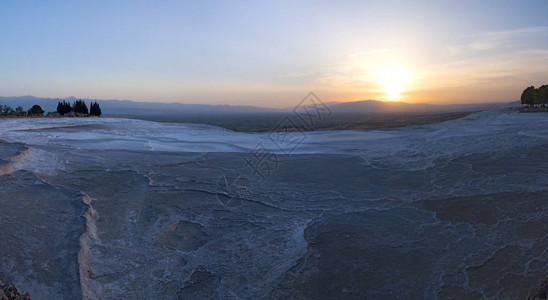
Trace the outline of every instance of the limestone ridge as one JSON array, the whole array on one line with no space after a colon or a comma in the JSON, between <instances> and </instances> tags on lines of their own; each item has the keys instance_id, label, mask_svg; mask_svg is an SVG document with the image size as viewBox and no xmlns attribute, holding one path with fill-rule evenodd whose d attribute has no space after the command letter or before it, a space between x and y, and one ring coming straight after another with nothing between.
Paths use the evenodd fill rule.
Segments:
<instances>
[{"instance_id":1,"label":"limestone ridge","mask_svg":"<svg viewBox=\"0 0 548 300\"><path fill-rule=\"evenodd\" d=\"M16 171L19 167L19 163L23 161L26 157L32 154L32 151L26 146L22 144L6 143L0 142L0 176L8 175Z\"/></svg>"},{"instance_id":2,"label":"limestone ridge","mask_svg":"<svg viewBox=\"0 0 548 300\"><path fill-rule=\"evenodd\" d=\"M82 299L97 299L96 291L93 287L94 274L91 268L90 261L92 253L90 248L94 244L100 244L101 242L97 235L97 228L95 223L99 216L98 212L92 207L93 199L86 194L82 192L83 197L82 200L84 204L88 206L88 211L83 215L86 220L86 231L80 237L80 250L78 254L80 284L82 292Z\"/></svg>"}]
</instances>

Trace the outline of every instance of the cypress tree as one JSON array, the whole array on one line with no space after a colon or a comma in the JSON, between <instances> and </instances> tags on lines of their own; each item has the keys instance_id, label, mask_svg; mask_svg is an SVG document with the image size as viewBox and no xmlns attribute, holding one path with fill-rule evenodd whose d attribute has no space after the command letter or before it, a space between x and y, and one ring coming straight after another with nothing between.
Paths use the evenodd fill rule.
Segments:
<instances>
[{"instance_id":1,"label":"cypress tree","mask_svg":"<svg viewBox=\"0 0 548 300\"><path fill-rule=\"evenodd\" d=\"M96 101L95 105L96 105L95 111L95 115L97 116L101 116L102 112L100 107L98 103Z\"/></svg>"},{"instance_id":2,"label":"cypress tree","mask_svg":"<svg viewBox=\"0 0 548 300\"><path fill-rule=\"evenodd\" d=\"M75 113L78 113L87 115L89 112L87 106L84 101L83 101L80 99L73 102L73 106L72 108Z\"/></svg>"},{"instance_id":3,"label":"cypress tree","mask_svg":"<svg viewBox=\"0 0 548 300\"><path fill-rule=\"evenodd\" d=\"M58 103L57 110L57 111L59 114L63 115L72 111L72 108L69 102L63 100L63 101Z\"/></svg>"},{"instance_id":4,"label":"cypress tree","mask_svg":"<svg viewBox=\"0 0 548 300\"><path fill-rule=\"evenodd\" d=\"M90 115L99 116L102 114L99 104L96 102L92 102L90 108Z\"/></svg>"}]
</instances>

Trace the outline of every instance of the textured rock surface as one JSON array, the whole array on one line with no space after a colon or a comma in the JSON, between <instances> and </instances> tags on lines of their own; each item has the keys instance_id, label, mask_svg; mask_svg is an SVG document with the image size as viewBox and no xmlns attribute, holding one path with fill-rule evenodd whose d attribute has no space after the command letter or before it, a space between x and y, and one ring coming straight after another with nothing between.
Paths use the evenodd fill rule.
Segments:
<instances>
[{"instance_id":1,"label":"textured rock surface","mask_svg":"<svg viewBox=\"0 0 548 300\"><path fill-rule=\"evenodd\" d=\"M264 179L245 163L257 142L269 139L263 134L236 134L220 130L126 120L51 120L58 128L0 132L0 139L25 142L32 151L15 171L0 178L0 215L1 239L0 276L39 299L138 299L142 298L291 299L520 299L543 296L543 282L548 270L548 162L542 154L548 149L548 121L533 114L511 115L497 114L473 114L464 119L429 126L375 131L310 133L292 155L279 154L280 164ZM36 125L15 123L11 126L31 127ZM70 128L68 122L87 122Z\"/></svg>"},{"instance_id":2,"label":"textured rock surface","mask_svg":"<svg viewBox=\"0 0 548 300\"><path fill-rule=\"evenodd\" d=\"M543 300L548 299L548 276L547 276L541 280L538 285L533 288L530 292L527 298L527 300Z\"/></svg>"},{"instance_id":3,"label":"textured rock surface","mask_svg":"<svg viewBox=\"0 0 548 300\"><path fill-rule=\"evenodd\" d=\"M31 154L31 151L25 145L18 143L0 143L0 176L6 175L11 173L15 171L18 167L20 162L23 161L25 157Z\"/></svg>"},{"instance_id":4,"label":"textured rock surface","mask_svg":"<svg viewBox=\"0 0 548 300\"><path fill-rule=\"evenodd\" d=\"M85 230L81 217L85 211L80 193L48 184L31 173L26 171L20 171L0 177L0 225L2 229L2 243L0 243L0 275L7 281L16 283L21 288L40 298L58 298L69 297L78 298L81 294L78 273L78 259L77 255L80 248L78 240Z\"/></svg>"},{"instance_id":5,"label":"textured rock surface","mask_svg":"<svg viewBox=\"0 0 548 300\"><path fill-rule=\"evenodd\" d=\"M31 300L29 293L21 294L20 293L16 287L11 283L4 283L0 280L0 300Z\"/></svg>"}]
</instances>

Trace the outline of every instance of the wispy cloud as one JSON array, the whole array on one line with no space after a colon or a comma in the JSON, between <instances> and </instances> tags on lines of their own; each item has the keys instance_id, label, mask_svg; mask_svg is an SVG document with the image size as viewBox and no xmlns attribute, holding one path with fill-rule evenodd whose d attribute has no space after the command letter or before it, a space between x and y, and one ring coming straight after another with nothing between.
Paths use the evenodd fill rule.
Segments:
<instances>
[{"instance_id":1,"label":"wispy cloud","mask_svg":"<svg viewBox=\"0 0 548 300\"><path fill-rule=\"evenodd\" d=\"M468 46L470 49L479 50L486 50L495 49L503 47L517 47L525 45L530 45L530 40L541 40L548 36L548 27L531 27L529 28L522 28L513 30L481 32L470 36L472 40Z\"/></svg>"}]
</instances>

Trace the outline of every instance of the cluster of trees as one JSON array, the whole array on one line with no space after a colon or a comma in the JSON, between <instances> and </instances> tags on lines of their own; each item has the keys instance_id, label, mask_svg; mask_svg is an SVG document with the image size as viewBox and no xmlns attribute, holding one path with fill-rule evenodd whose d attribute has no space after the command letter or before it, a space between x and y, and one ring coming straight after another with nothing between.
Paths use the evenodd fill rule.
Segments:
<instances>
[{"instance_id":1,"label":"cluster of trees","mask_svg":"<svg viewBox=\"0 0 548 300\"><path fill-rule=\"evenodd\" d=\"M5 105L0 105L0 115L5 116L26 116L27 112L20 106L15 109L15 110L9 106Z\"/></svg>"},{"instance_id":2,"label":"cluster of trees","mask_svg":"<svg viewBox=\"0 0 548 300\"><path fill-rule=\"evenodd\" d=\"M89 111L87 106L83 100L75 100L72 105L66 101L62 101L58 102L57 108L57 112L62 116L68 113L72 112L83 115L88 116L101 116L102 112L98 102L92 102ZM38 116L43 116L44 110L38 105L34 105L27 111L23 109L23 107L19 106L14 109L7 105L0 105L0 117L15 117Z\"/></svg>"},{"instance_id":3,"label":"cluster of trees","mask_svg":"<svg viewBox=\"0 0 548 300\"><path fill-rule=\"evenodd\" d=\"M72 108L75 113L78 113L86 115L89 113L88 108L84 101L80 100L76 100L73 104Z\"/></svg>"},{"instance_id":4,"label":"cluster of trees","mask_svg":"<svg viewBox=\"0 0 548 300\"><path fill-rule=\"evenodd\" d=\"M538 105L546 106L548 103L548 85L544 85L536 89L534 86L527 87L523 92L521 96L521 104L528 105L532 107Z\"/></svg>"},{"instance_id":5,"label":"cluster of trees","mask_svg":"<svg viewBox=\"0 0 548 300\"><path fill-rule=\"evenodd\" d=\"M58 113L62 115L63 115L72 111L72 108L70 103L66 101L62 100L64 101L58 103L57 110Z\"/></svg>"},{"instance_id":6,"label":"cluster of trees","mask_svg":"<svg viewBox=\"0 0 548 300\"><path fill-rule=\"evenodd\" d=\"M98 103L96 102L92 102L90 106L90 113L88 114L96 116L100 116L102 113L101 109Z\"/></svg>"},{"instance_id":7,"label":"cluster of trees","mask_svg":"<svg viewBox=\"0 0 548 300\"><path fill-rule=\"evenodd\" d=\"M72 112L80 114L87 115L100 116L102 113L99 104L96 102L92 102L89 111L86 103L82 100L75 100L72 105L68 101L63 101L59 102L57 108L57 112L62 115Z\"/></svg>"},{"instance_id":8,"label":"cluster of trees","mask_svg":"<svg viewBox=\"0 0 548 300\"><path fill-rule=\"evenodd\" d=\"M26 111L20 106L19 106L14 109L7 105L0 105L0 116L4 116L15 117L37 116L42 116L44 112L44 110L38 105L34 105L30 110Z\"/></svg>"}]
</instances>

